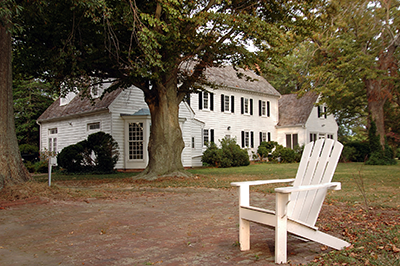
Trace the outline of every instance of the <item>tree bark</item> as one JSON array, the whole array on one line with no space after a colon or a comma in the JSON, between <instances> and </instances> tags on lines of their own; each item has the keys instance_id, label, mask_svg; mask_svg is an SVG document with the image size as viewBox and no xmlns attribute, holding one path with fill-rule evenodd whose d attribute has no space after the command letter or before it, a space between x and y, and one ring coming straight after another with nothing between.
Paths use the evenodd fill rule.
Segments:
<instances>
[{"instance_id":1,"label":"tree bark","mask_svg":"<svg viewBox=\"0 0 400 266\"><path fill-rule=\"evenodd\" d=\"M182 176L186 177L190 174L184 172L181 155L185 145L183 139L179 121L179 105L183 97L177 93L177 85L176 78L171 75L165 79L169 81L165 84L157 84L150 90L145 93L145 100L149 107L151 118L150 138L148 146L149 162L146 168L138 177L149 180L154 180L161 177L170 176Z\"/></svg>"},{"instance_id":2,"label":"tree bark","mask_svg":"<svg viewBox=\"0 0 400 266\"><path fill-rule=\"evenodd\" d=\"M13 106L12 81L12 66L11 68L12 59L11 52L12 54L11 34L8 27L3 25L0 22L0 191L3 187L14 184L24 182L30 179L30 176L22 161L17 141L15 128Z\"/></svg>"}]
</instances>

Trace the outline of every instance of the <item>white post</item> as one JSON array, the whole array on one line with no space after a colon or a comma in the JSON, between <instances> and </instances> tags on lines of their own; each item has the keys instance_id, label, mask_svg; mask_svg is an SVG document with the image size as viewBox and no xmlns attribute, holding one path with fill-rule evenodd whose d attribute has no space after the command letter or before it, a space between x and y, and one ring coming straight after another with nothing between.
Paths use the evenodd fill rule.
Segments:
<instances>
[{"instance_id":1,"label":"white post","mask_svg":"<svg viewBox=\"0 0 400 266\"><path fill-rule=\"evenodd\" d=\"M290 193L276 193L276 216L275 239L275 263L287 263L287 205L289 201Z\"/></svg>"},{"instance_id":2,"label":"white post","mask_svg":"<svg viewBox=\"0 0 400 266\"><path fill-rule=\"evenodd\" d=\"M50 188L51 185L51 179L52 165L55 164L55 157L50 156L48 162L48 184Z\"/></svg>"}]
</instances>

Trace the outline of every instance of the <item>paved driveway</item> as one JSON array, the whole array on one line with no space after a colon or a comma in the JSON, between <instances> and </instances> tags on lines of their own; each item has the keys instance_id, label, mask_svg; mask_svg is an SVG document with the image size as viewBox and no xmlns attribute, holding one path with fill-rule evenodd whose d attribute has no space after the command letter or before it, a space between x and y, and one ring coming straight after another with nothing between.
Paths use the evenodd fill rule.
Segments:
<instances>
[{"instance_id":1,"label":"paved driveway","mask_svg":"<svg viewBox=\"0 0 400 266\"><path fill-rule=\"evenodd\" d=\"M225 190L207 189L141 189L130 191L115 199L87 199L83 201L53 201L39 204L33 203L10 207L0 210L0 265L6 266L39 265L238 265L273 265L274 240L274 231L259 225L252 224L251 251L241 252L237 244L238 234L238 224L237 193L236 189ZM317 243L305 243L289 236L289 258L292 264L309 263L321 250ZM274 196L255 193L254 201L264 205L273 204Z\"/></svg>"}]
</instances>

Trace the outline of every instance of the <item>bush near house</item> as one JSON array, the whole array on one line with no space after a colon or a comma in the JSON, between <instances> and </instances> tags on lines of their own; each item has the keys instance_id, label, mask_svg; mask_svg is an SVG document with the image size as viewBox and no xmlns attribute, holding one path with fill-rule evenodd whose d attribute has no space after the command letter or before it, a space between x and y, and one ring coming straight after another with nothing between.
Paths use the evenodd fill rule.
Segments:
<instances>
[{"instance_id":1,"label":"bush near house","mask_svg":"<svg viewBox=\"0 0 400 266\"><path fill-rule=\"evenodd\" d=\"M103 132L98 132L88 136L88 139L66 147L58 154L57 159L58 165L70 173L88 172L101 173L107 173L112 172L119 158L118 143L113 139L111 135Z\"/></svg>"},{"instance_id":2,"label":"bush near house","mask_svg":"<svg viewBox=\"0 0 400 266\"><path fill-rule=\"evenodd\" d=\"M261 142L260 146L258 147L257 152L261 160L261 161L265 159L263 158L268 158L268 161L273 161L283 163L290 163L299 162L301 158L303 147L296 146L294 149L288 148L278 144L278 143L274 141L270 141L268 142Z\"/></svg>"},{"instance_id":3,"label":"bush near house","mask_svg":"<svg viewBox=\"0 0 400 266\"><path fill-rule=\"evenodd\" d=\"M218 148L216 144L212 142L207 144L207 148L202 157L202 162L209 165L223 168L241 166L246 166L250 164L249 156L246 150L240 148L235 139L228 138L224 138L220 140L221 148Z\"/></svg>"}]
</instances>

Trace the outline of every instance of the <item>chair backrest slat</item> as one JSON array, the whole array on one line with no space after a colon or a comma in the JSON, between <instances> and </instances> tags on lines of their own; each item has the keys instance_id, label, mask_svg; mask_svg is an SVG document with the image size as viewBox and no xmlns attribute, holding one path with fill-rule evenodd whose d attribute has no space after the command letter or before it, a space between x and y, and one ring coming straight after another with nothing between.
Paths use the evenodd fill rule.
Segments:
<instances>
[{"instance_id":1,"label":"chair backrest slat","mask_svg":"<svg viewBox=\"0 0 400 266\"><path fill-rule=\"evenodd\" d=\"M313 142L306 145L304 149L303 154L293 186L300 186L324 183L329 183L332 179L343 145L331 139L321 139L313 143ZM318 216L327 191L326 189L306 191L292 193L288 209L288 214L290 218L304 222L314 226Z\"/></svg>"}]
</instances>

